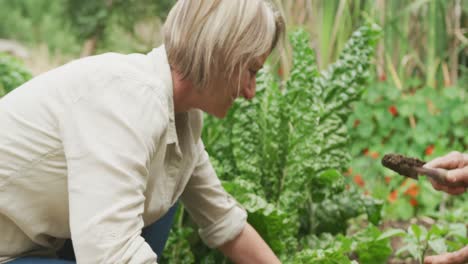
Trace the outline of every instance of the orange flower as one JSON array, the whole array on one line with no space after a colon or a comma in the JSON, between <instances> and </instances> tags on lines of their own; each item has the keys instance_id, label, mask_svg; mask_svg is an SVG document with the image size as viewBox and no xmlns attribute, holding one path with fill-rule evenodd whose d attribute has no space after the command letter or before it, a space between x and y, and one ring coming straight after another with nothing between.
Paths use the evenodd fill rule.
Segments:
<instances>
[{"instance_id":1,"label":"orange flower","mask_svg":"<svg viewBox=\"0 0 468 264\"><path fill-rule=\"evenodd\" d=\"M408 184L409 179L408 178L404 179L404 180L401 185L401 187L406 186L407 182Z\"/></svg>"},{"instance_id":2,"label":"orange flower","mask_svg":"<svg viewBox=\"0 0 468 264\"><path fill-rule=\"evenodd\" d=\"M433 152L435 148L434 145L429 145L425 150L425 155L429 156L432 155Z\"/></svg>"},{"instance_id":3,"label":"orange flower","mask_svg":"<svg viewBox=\"0 0 468 264\"><path fill-rule=\"evenodd\" d=\"M345 173L344 171L344 176L351 176L351 175L353 171L353 170L350 166Z\"/></svg>"},{"instance_id":4,"label":"orange flower","mask_svg":"<svg viewBox=\"0 0 468 264\"><path fill-rule=\"evenodd\" d=\"M281 77L283 77L284 72L283 71L283 67L280 65L278 68L278 75Z\"/></svg>"},{"instance_id":5,"label":"orange flower","mask_svg":"<svg viewBox=\"0 0 468 264\"><path fill-rule=\"evenodd\" d=\"M388 201L391 203L395 202L397 200L398 196L398 192L395 190L391 192L388 197Z\"/></svg>"},{"instance_id":6,"label":"orange flower","mask_svg":"<svg viewBox=\"0 0 468 264\"><path fill-rule=\"evenodd\" d=\"M414 198L411 198L409 202L410 202L411 206L416 207L418 205L418 201Z\"/></svg>"},{"instance_id":7,"label":"orange flower","mask_svg":"<svg viewBox=\"0 0 468 264\"><path fill-rule=\"evenodd\" d=\"M388 110L391 114L392 116L396 116L398 115L398 111L396 107L396 106L393 105L389 107Z\"/></svg>"},{"instance_id":8,"label":"orange flower","mask_svg":"<svg viewBox=\"0 0 468 264\"><path fill-rule=\"evenodd\" d=\"M370 154L370 156L374 159L378 159L379 157L379 153L377 152L372 151Z\"/></svg>"},{"instance_id":9,"label":"orange flower","mask_svg":"<svg viewBox=\"0 0 468 264\"><path fill-rule=\"evenodd\" d=\"M361 121L358 119L357 118L354 122L353 127L355 128L360 125Z\"/></svg>"},{"instance_id":10,"label":"orange flower","mask_svg":"<svg viewBox=\"0 0 468 264\"><path fill-rule=\"evenodd\" d=\"M354 177L354 181L358 186L363 187L365 186L365 184L364 180L363 180L361 175L357 174Z\"/></svg>"},{"instance_id":11,"label":"orange flower","mask_svg":"<svg viewBox=\"0 0 468 264\"><path fill-rule=\"evenodd\" d=\"M363 155L366 156L369 154L369 150L370 149L366 148L362 150Z\"/></svg>"},{"instance_id":12,"label":"orange flower","mask_svg":"<svg viewBox=\"0 0 468 264\"><path fill-rule=\"evenodd\" d=\"M385 73L383 73L379 75L379 80L382 82L386 81L387 78Z\"/></svg>"},{"instance_id":13,"label":"orange flower","mask_svg":"<svg viewBox=\"0 0 468 264\"><path fill-rule=\"evenodd\" d=\"M413 183L410 186L404 193L406 195L413 198L417 197L417 196L419 192L419 186L417 184Z\"/></svg>"},{"instance_id":14,"label":"orange flower","mask_svg":"<svg viewBox=\"0 0 468 264\"><path fill-rule=\"evenodd\" d=\"M385 183L388 184L391 182L391 177L389 176L385 176L384 179L385 179Z\"/></svg>"}]
</instances>

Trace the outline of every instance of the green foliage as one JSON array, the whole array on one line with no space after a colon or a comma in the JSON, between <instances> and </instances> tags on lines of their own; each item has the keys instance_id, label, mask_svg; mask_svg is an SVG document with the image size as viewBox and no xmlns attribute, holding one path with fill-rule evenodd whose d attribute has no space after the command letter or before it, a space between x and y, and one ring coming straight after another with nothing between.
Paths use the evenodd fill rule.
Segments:
<instances>
[{"instance_id":1,"label":"green foliage","mask_svg":"<svg viewBox=\"0 0 468 264\"><path fill-rule=\"evenodd\" d=\"M359 260L359 263L363 264L386 263L388 258L392 253L392 249L390 245L388 237L381 237L381 231L375 227L371 225L366 229L362 232L356 234L352 239L356 241L354 250L356 255Z\"/></svg>"},{"instance_id":2,"label":"green foliage","mask_svg":"<svg viewBox=\"0 0 468 264\"><path fill-rule=\"evenodd\" d=\"M297 245L297 241L289 235L296 231L289 222L290 220L288 216L284 211L278 210L273 204L269 203L262 197L255 194L256 187L252 182L237 178L232 181L223 183L223 185L228 192L235 197L238 201L249 213L248 220L251 225L261 234L263 238L275 252L285 252L288 246Z\"/></svg>"},{"instance_id":3,"label":"green foliage","mask_svg":"<svg viewBox=\"0 0 468 264\"><path fill-rule=\"evenodd\" d=\"M314 36L314 45L320 55L318 62L321 69L335 60L352 32L368 17L381 22L384 34L379 46L379 53L376 63L378 73L380 78L392 78L397 85L405 83L416 76L432 87L441 87L449 83L459 83L456 78L464 78L459 68L466 63L468 59L466 51L467 42L453 36L453 31L466 30L468 9L467 1L455 0L407 0L373 1L356 0L352 1L340 0L327 1L319 0L299 1L279 0L285 11L288 23L292 26L306 26L308 31Z\"/></svg>"},{"instance_id":4,"label":"green foliage","mask_svg":"<svg viewBox=\"0 0 468 264\"><path fill-rule=\"evenodd\" d=\"M383 205L382 201L363 195L358 189L351 187L348 191L335 194L329 194L329 198L326 199L319 203L311 203L307 214L308 218L308 226L304 224L304 226L308 227L306 233L311 232L319 234L325 232L331 233L333 234L345 232L348 226L347 220L356 217L361 214L366 214L369 222L377 225L381 219L381 210Z\"/></svg>"},{"instance_id":5,"label":"green foliage","mask_svg":"<svg viewBox=\"0 0 468 264\"><path fill-rule=\"evenodd\" d=\"M434 190L429 182L422 179L417 182L418 193L413 197L404 194L408 189L410 184L403 186L403 177L383 168L375 158L379 158L388 153L400 153L428 161L438 156L444 155L453 150L463 151L467 149L468 143L468 137L464 130L468 125L468 107L466 103L467 90L460 86L456 86L439 89L424 86L416 80L402 91L386 82L378 82L369 88L363 99L354 105L354 111L347 123L353 145L351 147L353 158L351 165L354 171L361 174L367 185L372 186L368 191L377 198L386 199L389 193L393 192L398 199L385 206L388 218L408 219L416 215L423 215L432 214L437 211L442 197L441 193ZM389 182L384 182L384 175L388 178ZM368 153L375 155L372 159ZM413 206L409 203L413 198ZM416 182L411 181L411 186Z\"/></svg>"},{"instance_id":6,"label":"green foliage","mask_svg":"<svg viewBox=\"0 0 468 264\"><path fill-rule=\"evenodd\" d=\"M134 33L134 27L136 23L150 18L155 19L158 17L164 19L170 8L175 2L175 0L164 0L160 1L146 0L109 0L93 1L71 0L63 0L65 3L65 13L68 18L68 21L80 39L85 40L91 38L95 38L100 41L105 40L109 40L113 34L119 33L121 37L127 32L131 34Z\"/></svg>"},{"instance_id":7,"label":"green foliage","mask_svg":"<svg viewBox=\"0 0 468 264\"><path fill-rule=\"evenodd\" d=\"M452 87L438 90L430 87L423 87L417 90L417 86L410 90L402 92L392 86L385 83L381 83L371 88L361 102L357 102L349 127L355 120L359 120L359 125L351 131L351 135L356 142L353 146L353 154L359 153L362 149L369 148L380 151L391 151L419 157L441 155L448 149L457 149L464 150L468 145L468 138L462 127L468 126L468 107L465 102L467 96L466 89L459 87ZM434 145L436 152L426 154L425 151L429 145ZM397 111L394 115L389 111L392 107ZM431 130L434 133L426 133Z\"/></svg>"},{"instance_id":8,"label":"green foliage","mask_svg":"<svg viewBox=\"0 0 468 264\"><path fill-rule=\"evenodd\" d=\"M159 16L164 17L168 10L176 1L170 0L159 1L145 0L117 0L95 1L65 0L66 10L72 24L80 37L85 39L91 37L96 34L100 34L110 22L116 23L124 27L131 32L135 23L149 17Z\"/></svg>"},{"instance_id":9,"label":"green foliage","mask_svg":"<svg viewBox=\"0 0 468 264\"><path fill-rule=\"evenodd\" d=\"M30 72L24 68L24 66L16 59L8 55L0 53L0 98L6 94L19 86L28 80L32 77Z\"/></svg>"},{"instance_id":10,"label":"green foliage","mask_svg":"<svg viewBox=\"0 0 468 264\"><path fill-rule=\"evenodd\" d=\"M66 4L66 11L69 16L71 22L77 30L78 35L84 39L88 38L92 36L98 32L103 30L107 19L109 15L110 6L108 7L105 1L78 1L70 0L65 2Z\"/></svg>"},{"instance_id":11,"label":"green foliage","mask_svg":"<svg viewBox=\"0 0 468 264\"><path fill-rule=\"evenodd\" d=\"M321 179L316 177L320 172L332 168L343 172L350 160L350 154L347 150L349 142L348 134L346 126L346 121L352 112L351 107L351 103L357 100L364 91L364 86L369 77L370 59L373 53L373 49L379 36L379 29L374 25L370 25L364 26L353 34L340 55L339 60L330 66L328 70L321 74L320 78L316 79L314 85L321 87L322 95L321 94L323 108L319 116L319 121L314 130L312 137L322 139L316 147L319 146L318 153L314 155L303 156L302 160L310 160L308 164L314 164L315 175L308 184L313 188L316 181ZM331 210L319 212L324 218L328 220L329 225L339 226L343 226L343 229L334 230L337 232L344 232L345 230L343 223L348 219L355 216L359 211L357 207L353 214L347 209L346 202L344 204L340 203L340 209L347 213L339 214L344 217L336 217L335 213ZM335 204L336 200L343 201L338 194L329 200L322 201L322 203ZM377 201L373 202L366 202L366 205L373 206L381 206L381 202ZM381 217L376 214L370 214L375 221L379 221ZM311 213L313 219L314 214L319 214L318 209ZM363 201L362 198L354 201L356 202ZM322 191L317 188L318 193ZM326 212L331 213L326 216ZM311 191L313 196L314 190Z\"/></svg>"},{"instance_id":12,"label":"green foliage","mask_svg":"<svg viewBox=\"0 0 468 264\"><path fill-rule=\"evenodd\" d=\"M0 38L14 39L18 41L33 45L47 44L48 49L53 52L70 53L77 53L80 49L80 45L74 35L70 33L70 27L66 17L63 16L65 0L47 1L49 0L24 0L18 1L0 0L0 17L2 17L2 23L0 23Z\"/></svg>"},{"instance_id":13,"label":"green foliage","mask_svg":"<svg viewBox=\"0 0 468 264\"><path fill-rule=\"evenodd\" d=\"M361 253L356 254L360 256L360 263L384 263L385 259L392 253L388 251L388 246L385 246L385 241L393 237L401 237L403 245L394 253L396 256L405 258L409 257L423 264L424 256L435 254L441 254L458 250L462 248L468 243L467 228L465 224L441 221L432 225L428 231L423 225L413 224L408 227L407 231L397 228L391 228L382 233L375 228L369 228L365 231L358 234L351 239L358 241L359 245L355 248L357 252L362 248ZM372 255L378 252L386 257L378 261L379 256L372 256L366 261L361 257ZM375 241L381 245L366 246L364 241L368 241L373 237L370 241ZM376 248L381 248L380 250Z\"/></svg>"},{"instance_id":14,"label":"green foliage","mask_svg":"<svg viewBox=\"0 0 468 264\"><path fill-rule=\"evenodd\" d=\"M442 254L451 251L457 250L465 246L468 241L467 235L467 227L463 224L449 223L451 224L444 223L446 224L438 224L432 225L428 231L424 226L414 224L409 227L406 232L400 229L392 229L387 231L386 234L391 233L403 237L404 246L399 249L395 254L398 255L408 255L414 259L418 260L422 264L425 256L429 253Z\"/></svg>"},{"instance_id":15,"label":"green foliage","mask_svg":"<svg viewBox=\"0 0 468 264\"><path fill-rule=\"evenodd\" d=\"M194 263L195 261L194 255L192 253L189 242L187 239L191 235L193 234L193 228L182 227L181 228L177 228L173 230L171 235L168 240L164 252L165 252L161 259L157 259L162 263L172 263L177 264L190 263Z\"/></svg>"},{"instance_id":16,"label":"green foliage","mask_svg":"<svg viewBox=\"0 0 468 264\"><path fill-rule=\"evenodd\" d=\"M314 263L323 264L347 264L354 263L349 260L347 256L343 254L339 251L336 251L332 249L326 249L312 250L308 249L302 251L298 253L290 263L293 264L310 264Z\"/></svg>"},{"instance_id":17,"label":"green foliage","mask_svg":"<svg viewBox=\"0 0 468 264\"><path fill-rule=\"evenodd\" d=\"M288 127L284 130L288 132L287 140L284 144L287 148L287 154L285 166L281 181L281 187L278 191L280 207L289 208L296 208L296 206L304 206L308 198L307 188L314 175L317 175L320 170L317 168L322 164L328 164L324 162L317 163L315 159L321 154L322 148L325 143L323 136L317 128L319 126L320 116L323 111L322 87L316 84L316 79L321 78L316 67L315 55L309 45L308 36L305 31L298 31L292 35L292 45L294 49L293 66L290 77L286 84L285 95L285 109L282 111L287 121Z\"/></svg>"},{"instance_id":18,"label":"green foliage","mask_svg":"<svg viewBox=\"0 0 468 264\"><path fill-rule=\"evenodd\" d=\"M331 264L352 263L371 264L386 263L392 252L389 239L396 234L382 234L380 230L372 225L370 225L361 231L350 236L339 235L335 236L325 233L319 236L312 235L303 240L311 249L305 249L298 253L289 263L295 264L318 263Z\"/></svg>"},{"instance_id":19,"label":"green foliage","mask_svg":"<svg viewBox=\"0 0 468 264\"><path fill-rule=\"evenodd\" d=\"M100 0L96 1L88 0L22 0L18 1L0 0L0 16L3 20L0 24L0 38L13 39L36 47L45 44L52 53L69 54L79 54L84 40L96 36L98 46L103 52L112 49L129 52L139 48L139 39L135 36L134 27L139 21L164 19L175 0Z\"/></svg>"}]
</instances>

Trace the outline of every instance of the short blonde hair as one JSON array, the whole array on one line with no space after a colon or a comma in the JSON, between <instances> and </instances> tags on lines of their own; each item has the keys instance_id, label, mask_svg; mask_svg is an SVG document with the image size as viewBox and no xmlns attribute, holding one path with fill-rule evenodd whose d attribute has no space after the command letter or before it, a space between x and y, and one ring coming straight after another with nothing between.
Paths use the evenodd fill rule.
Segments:
<instances>
[{"instance_id":1,"label":"short blonde hair","mask_svg":"<svg viewBox=\"0 0 468 264\"><path fill-rule=\"evenodd\" d=\"M232 81L236 72L252 60L272 51L283 36L285 31L284 20L280 13L271 3L264 0L179 0L171 10L163 27L164 43L170 65L176 69L185 79L189 79L196 88L202 88L210 85L221 77L228 81Z\"/></svg>"}]
</instances>

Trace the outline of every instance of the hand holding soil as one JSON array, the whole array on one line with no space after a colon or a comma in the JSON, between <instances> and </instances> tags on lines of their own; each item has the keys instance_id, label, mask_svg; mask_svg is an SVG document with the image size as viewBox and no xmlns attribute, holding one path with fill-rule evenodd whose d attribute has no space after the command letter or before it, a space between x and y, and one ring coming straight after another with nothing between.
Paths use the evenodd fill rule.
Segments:
<instances>
[{"instance_id":1,"label":"hand holding soil","mask_svg":"<svg viewBox=\"0 0 468 264\"><path fill-rule=\"evenodd\" d=\"M462 187L451 187L439 183L430 179L433 186L436 190L440 190L446 192L450 194L455 195L461 194L465 192L468 185L468 154L464 154L459 152L454 151L444 156L439 157L427 163L422 167L427 168L439 168L447 170L447 181L451 183L460 183L465 185Z\"/></svg>"},{"instance_id":2,"label":"hand holding soil","mask_svg":"<svg viewBox=\"0 0 468 264\"><path fill-rule=\"evenodd\" d=\"M382 165L404 176L418 180L418 175L426 175L429 179L435 189L444 191L453 195L464 193L468 184L468 155L465 155L458 152L453 152L445 156L438 158L428 163L425 162L416 158L408 157L398 154L386 154L382 160Z\"/></svg>"}]
</instances>

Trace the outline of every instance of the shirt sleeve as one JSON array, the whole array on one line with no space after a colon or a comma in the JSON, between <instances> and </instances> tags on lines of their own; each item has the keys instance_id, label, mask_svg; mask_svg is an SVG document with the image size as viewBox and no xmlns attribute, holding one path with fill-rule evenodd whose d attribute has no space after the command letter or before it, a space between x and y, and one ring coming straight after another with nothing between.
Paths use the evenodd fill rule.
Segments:
<instances>
[{"instance_id":1,"label":"shirt sleeve","mask_svg":"<svg viewBox=\"0 0 468 264\"><path fill-rule=\"evenodd\" d=\"M149 160L164 128L163 108L160 100L152 89L127 80L117 80L80 98L70 105L62 117L60 130L62 134L65 155L67 161L70 228L77 263L156 263L157 256L141 235L141 230L144 226L142 215L144 211L145 191L147 181Z\"/></svg>"},{"instance_id":2,"label":"shirt sleeve","mask_svg":"<svg viewBox=\"0 0 468 264\"><path fill-rule=\"evenodd\" d=\"M247 217L246 211L223 188L212 166L207 153L201 140L200 139L199 148L200 154L198 158L198 162L190 179L181 197L183 203L191 216L199 227L199 232L200 236L206 245L212 248L216 248L233 239L242 231L246 223Z\"/></svg>"}]
</instances>

